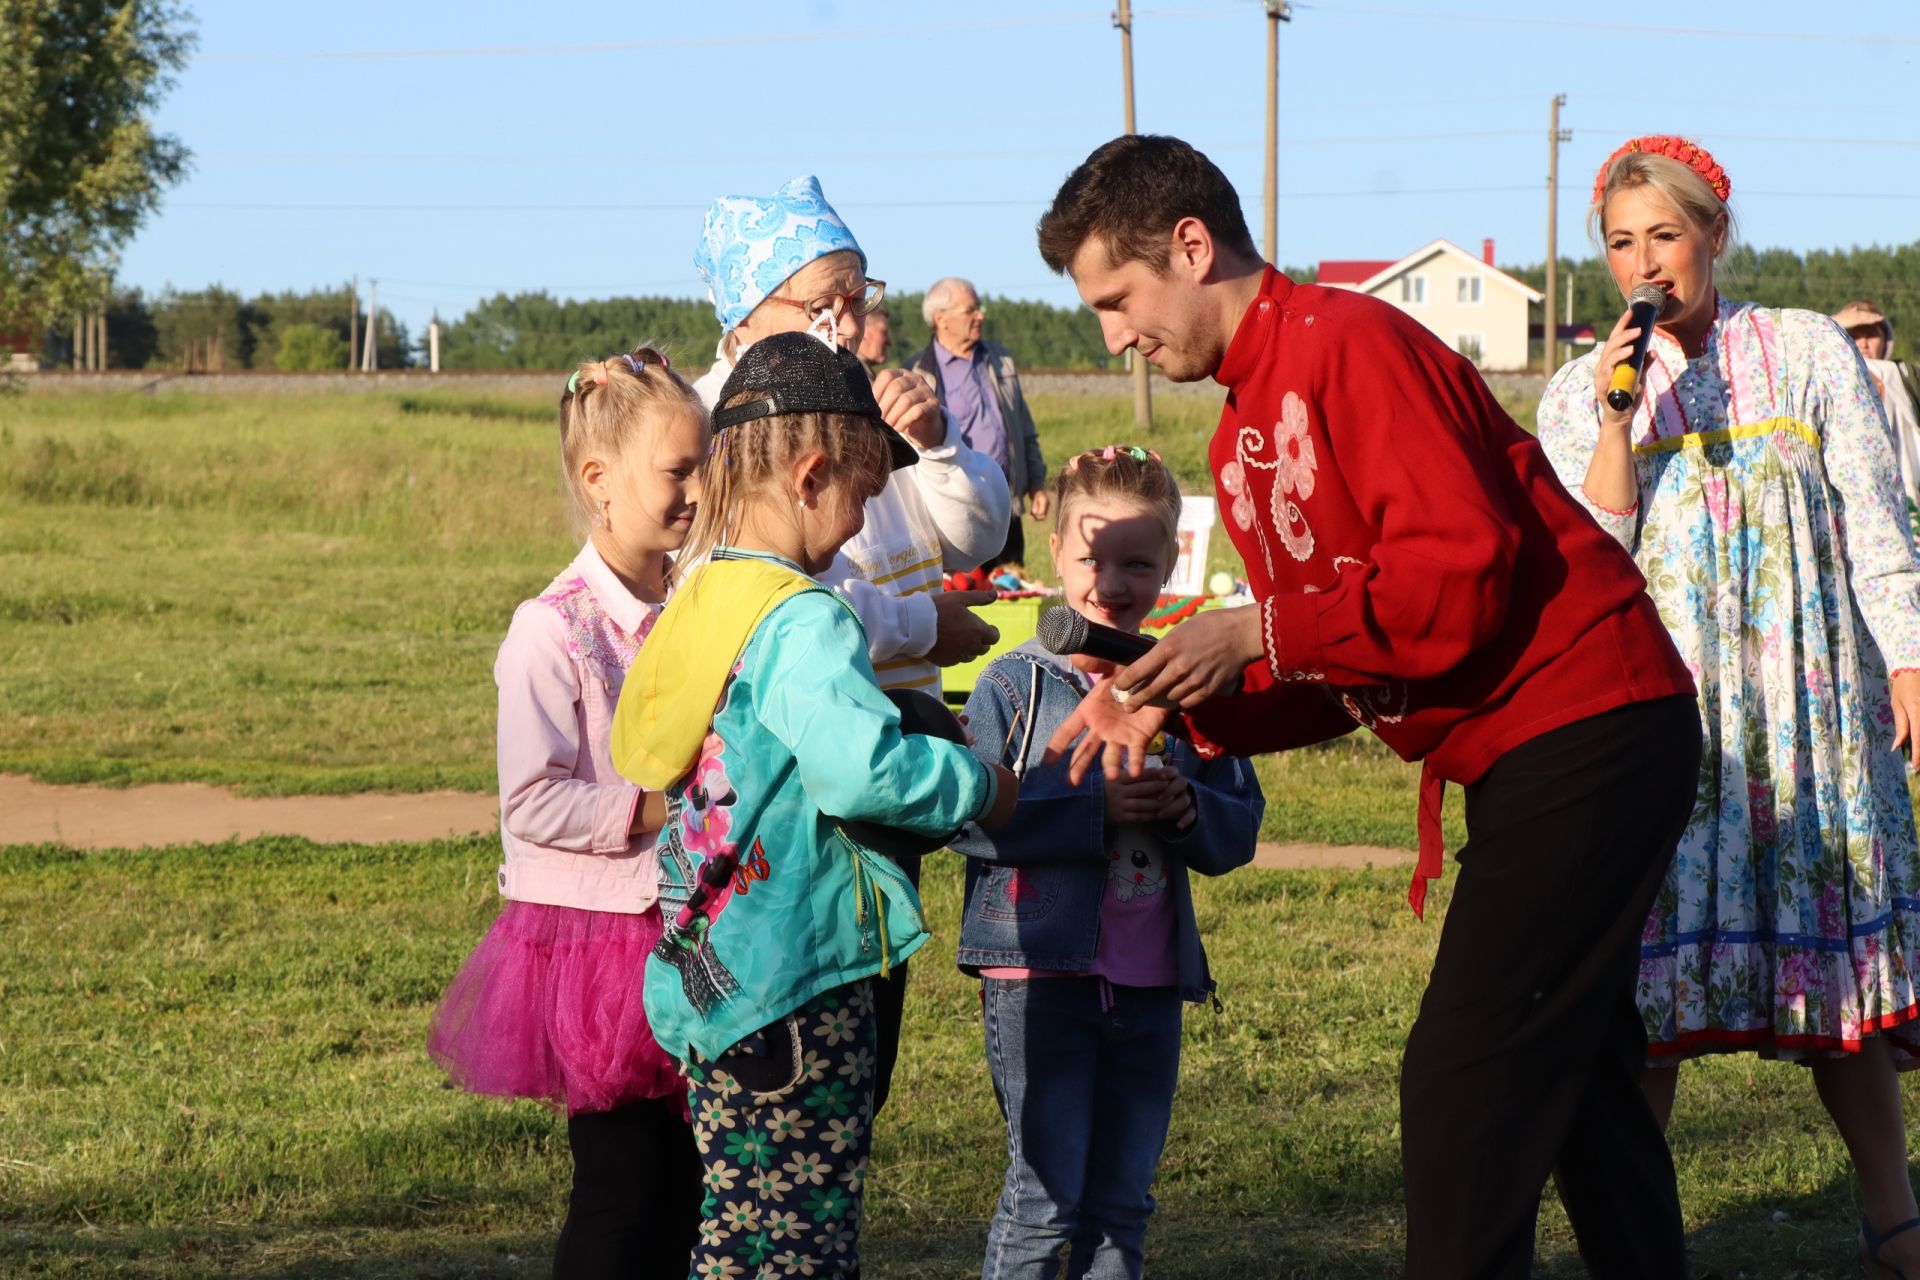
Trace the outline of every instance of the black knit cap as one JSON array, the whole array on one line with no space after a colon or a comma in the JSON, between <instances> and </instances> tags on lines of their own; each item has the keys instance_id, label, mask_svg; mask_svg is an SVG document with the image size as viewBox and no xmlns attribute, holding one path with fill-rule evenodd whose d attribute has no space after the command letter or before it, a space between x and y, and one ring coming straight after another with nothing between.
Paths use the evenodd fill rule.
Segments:
<instances>
[{"instance_id":1,"label":"black knit cap","mask_svg":"<svg viewBox=\"0 0 1920 1280\"><path fill-rule=\"evenodd\" d=\"M863 418L887 438L893 469L917 463L919 455L910 442L886 424L863 366L852 352L832 346L805 332L790 331L760 339L747 348L723 385L711 421L715 432L767 417L807 413L823 413ZM730 403L743 394L754 396L737 404Z\"/></svg>"}]
</instances>

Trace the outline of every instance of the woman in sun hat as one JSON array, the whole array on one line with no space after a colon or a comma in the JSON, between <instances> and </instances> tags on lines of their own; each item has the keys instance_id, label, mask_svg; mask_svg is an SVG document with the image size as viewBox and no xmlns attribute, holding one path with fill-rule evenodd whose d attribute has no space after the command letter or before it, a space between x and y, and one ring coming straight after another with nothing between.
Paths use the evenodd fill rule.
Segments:
<instances>
[{"instance_id":1,"label":"woman in sun hat","mask_svg":"<svg viewBox=\"0 0 1920 1280\"><path fill-rule=\"evenodd\" d=\"M1554 375L1539 412L1539 434L1561 478L1599 524L1635 554L1656 604L1697 684L1706 739L1695 809L1644 931L1637 999L1649 1042L1645 1089L1663 1123L1671 1112L1680 1060L1703 1053L1746 1051L1805 1063L1851 1155L1862 1189L1860 1250L1871 1275L1920 1279L1920 1217L1908 1179L1903 1113L1894 1073L1920 1049L1920 860L1902 755L1920 760L1920 577L1893 450L1874 390L1844 330L1823 314L1726 301L1716 291L1713 267L1731 239L1730 180L1708 152L1685 139L1657 135L1627 142L1599 170L1590 218L1621 294L1648 283L1664 292L1641 377L1624 410L1608 404L1613 372L1639 333L1624 315L1605 342Z\"/></svg>"}]
</instances>

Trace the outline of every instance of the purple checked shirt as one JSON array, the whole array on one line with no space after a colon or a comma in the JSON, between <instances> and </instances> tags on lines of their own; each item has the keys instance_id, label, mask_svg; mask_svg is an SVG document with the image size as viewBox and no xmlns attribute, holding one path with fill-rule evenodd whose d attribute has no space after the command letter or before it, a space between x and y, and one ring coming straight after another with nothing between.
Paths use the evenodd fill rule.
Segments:
<instances>
[{"instance_id":1,"label":"purple checked shirt","mask_svg":"<svg viewBox=\"0 0 1920 1280\"><path fill-rule=\"evenodd\" d=\"M984 345L976 344L969 357L955 355L935 338L934 347L947 409L968 447L993 459L1005 475L1011 475L1010 447L999 403L992 380L986 369Z\"/></svg>"}]
</instances>

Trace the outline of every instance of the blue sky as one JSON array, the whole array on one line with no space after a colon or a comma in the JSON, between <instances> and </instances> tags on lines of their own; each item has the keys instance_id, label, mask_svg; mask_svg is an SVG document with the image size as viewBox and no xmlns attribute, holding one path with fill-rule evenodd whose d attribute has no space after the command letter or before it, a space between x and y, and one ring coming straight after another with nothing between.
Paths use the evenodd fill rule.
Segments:
<instances>
[{"instance_id":1,"label":"blue sky","mask_svg":"<svg viewBox=\"0 0 1920 1280\"><path fill-rule=\"evenodd\" d=\"M122 255L120 280L152 290L220 283L247 293L379 278L381 300L417 333L434 311L449 319L492 292L544 289L561 296L704 293L690 260L704 205L719 193L762 192L812 171L864 244L873 273L909 290L949 273L972 276L985 292L1071 304L1075 295L1038 260L1031 228L1067 171L1122 126L1119 36L1106 9L1075 0L983 0L961 7L865 0L682 4L333 3L322 7L198 0L199 52L161 108L159 123L195 151L194 169ZM1548 100L1563 91L1561 250L1585 256L1584 205L1595 167L1621 140L1645 132L1684 132L1711 148L1731 175L1743 239L1803 249L1920 240L1920 129L1913 124L1920 9L1909 0L1813 7L1765 0L1628 9L1502 0L1317 1L1280 29L1279 261L1395 257L1441 235L1474 250L1491 236L1502 264L1544 258ZM1259 0L1145 0L1134 12L1135 85L1140 129L1178 134L1206 151L1233 180L1260 235L1266 24Z\"/></svg>"}]
</instances>

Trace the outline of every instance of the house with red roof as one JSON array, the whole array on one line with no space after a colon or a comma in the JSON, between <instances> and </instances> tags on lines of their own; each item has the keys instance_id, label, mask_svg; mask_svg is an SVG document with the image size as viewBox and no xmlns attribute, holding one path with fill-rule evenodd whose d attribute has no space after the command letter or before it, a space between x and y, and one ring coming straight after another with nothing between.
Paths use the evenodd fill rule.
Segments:
<instances>
[{"instance_id":1,"label":"house with red roof","mask_svg":"<svg viewBox=\"0 0 1920 1280\"><path fill-rule=\"evenodd\" d=\"M1541 303L1543 294L1493 265L1493 240L1485 240L1479 258L1442 237L1396 260L1327 260L1320 263L1316 283L1368 293L1402 309L1485 371L1522 370L1529 364L1529 307Z\"/></svg>"},{"instance_id":2,"label":"house with red roof","mask_svg":"<svg viewBox=\"0 0 1920 1280\"><path fill-rule=\"evenodd\" d=\"M38 369L38 355L39 343L36 335L30 332L13 332L0 331L0 371L21 372L30 372Z\"/></svg>"}]
</instances>

